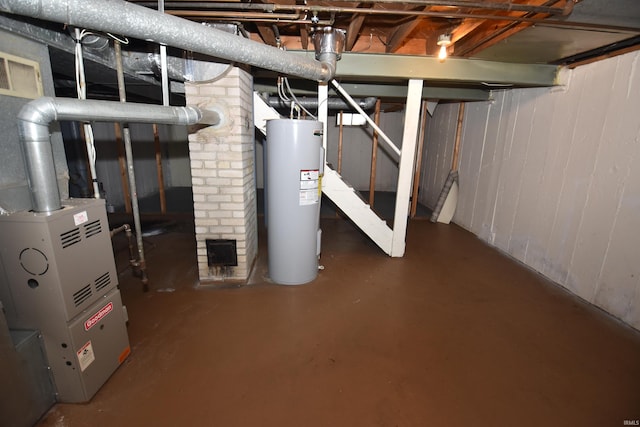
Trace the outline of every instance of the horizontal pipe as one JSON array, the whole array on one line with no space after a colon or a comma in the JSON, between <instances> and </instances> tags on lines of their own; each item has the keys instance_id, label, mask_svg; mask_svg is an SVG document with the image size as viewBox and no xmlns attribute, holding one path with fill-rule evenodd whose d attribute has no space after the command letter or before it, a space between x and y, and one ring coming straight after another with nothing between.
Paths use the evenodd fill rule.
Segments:
<instances>
[{"instance_id":1,"label":"horizontal pipe","mask_svg":"<svg viewBox=\"0 0 640 427\"><path fill-rule=\"evenodd\" d=\"M58 98L42 97L26 104L18 114L18 130L24 153L28 180L34 212L51 212L61 208L61 203L49 131L49 124L54 121L67 120L150 123L184 125L199 123L214 125L220 123L221 117L216 111L202 110L195 107L167 107L155 105L116 102L112 101L82 100L70 98Z\"/></svg>"},{"instance_id":2,"label":"horizontal pipe","mask_svg":"<svg viewBox=\"0 0 640 427\"><path fill-rule=\"evenodd\" d=\"M278 14L264 13L253 14L253 17L241 12L228 12L202 11L180 10L168 10L164 13L181 17L187 17L195 19L210 20L218 22L257 22L276 23L284 25L289 24L299 24L325 26L331 26L336 22L333 20L324 20L312 21L310 18L298 17L294 15L290 18L279 17Z\"/></svg>"},{"instance_id":3,"label":"horizontal pipe","mask_svg":"<svg viewBox=\"0 0 640 427\"><path fill-rule=\"evenodd\" d=\"M66 24L72 26L113 33L175 47L211 56L254 66L315 81L329 81L336 66L308 58L293 57L283 50L254 41L236 36L201 24L120 0L0 0L0 11Z\"/></svg>"},{"instance_id":4,"label":"horizontal pipe","mask_svg":"<svg viewBox=\"0 0 640 427\"><path fill-rule=\"evenodd\" d=\"M252 12L222 11L200 10L172 9L165 12L174 15L186 17L212 17L214 18L221 17L233 18L237 21L241 21L266 17L276 21L283 20L291 21L296 20L302 20L302 12L292 13L274 13ZM307 22L311 23L310 18Z\"/></svg>"},{"instance_id":5,"label":"horizontal pipe","mask_svg":"<svg viewBox=\"0 0 640 427\"><path fill-rule=\"evenodd\" d=\"M365 0L358 3L383 3L404 5L409 4L420 6L439 6L456 7L468 9L533 12L538 13L556 15L564 15L566 12L566 8L520 4L515 3L483 2L460 1L450 0ZM191 2L174 1L165 3L165 8L185 8L209 10L217 10L221 9L230 10L259 10L267 12L272 12L276 10L294 10L287 7L291 5L282 5L270 3L261 4L228 2L223 3L217 2ZM142 1L137 3L146 7L157 8L157 2ZM322 10L323 6L307 6L308 10ZM371 10L370 8L360 8L364 14Z\"/></svg>"},{"instance_id":6,"label":"horizontal pipe","mask_svg":"<svg viewBox=\"0 0 640 427\"><path fill-rule=\"evenodd\" d=\"M339 98L329 98L327 102L327 106L329 110L350 110L354 109L350 104ZM290 101L286 101L276 96L268 97L268 102L271 107L278 108L290 108ZM318 98L298 97L296 103L306 108L318 108ZM371 110L375 105L377 98L373 97L367 97L359 100L355 100L359 107L364 110Z\"/></svg>"}]
</instances>

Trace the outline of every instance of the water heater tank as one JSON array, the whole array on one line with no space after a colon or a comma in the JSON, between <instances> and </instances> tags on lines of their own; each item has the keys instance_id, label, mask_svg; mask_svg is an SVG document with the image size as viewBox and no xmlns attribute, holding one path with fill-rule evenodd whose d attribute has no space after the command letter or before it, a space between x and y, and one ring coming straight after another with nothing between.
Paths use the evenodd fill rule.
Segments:
<instances>
[{"instance_id":1,"label":"water heater tank","mask_svg":"<svg viewBox=\"0 0 640 427\"><path fill-rule=\"evenodd\" d=\"M321 177L323 173L322 122L308 120L280 119L267 121L266 160L266 184L268 247L268 262L269 276L272 281L279 284L294 285L310 282L316 278L318 273L319 240L320 236L319 224L321 191Z\"/></svg>"}]
</instances>

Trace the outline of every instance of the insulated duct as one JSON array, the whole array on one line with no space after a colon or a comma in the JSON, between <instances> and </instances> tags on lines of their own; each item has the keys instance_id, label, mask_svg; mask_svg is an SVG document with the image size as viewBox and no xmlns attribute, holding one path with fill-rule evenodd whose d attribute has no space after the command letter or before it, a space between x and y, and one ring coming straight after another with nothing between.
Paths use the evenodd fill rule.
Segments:
<instances>
[{"instance_id":1,"label":"insulated duct","mask_svg":"<svg viewBox=\"0 0 640 427\"><path fill-rule=\"evenodd\" d=\"M167 107L155 105L124 103L109 101L83 100L68 98L57 98L43 97L27 103L18 114L18 130L24 153L27 175L34 212L51 212L62 208L58 187L49 130L49 124L54 121L67 120L152 123L163 124L188 125L199 123L211 125L219 124L222 118L217 112L190 107Z\"/></svg>"},{"instance_id":2,"label":"insulated duct","mask_svg":"<svg viewBox=\"0 0 640 427\"><path fill-rule=\"evenodd\" d=\"M118 34L229 60L311 80L327 82L332 79L342 46L324 50L320 56L322 63L309 58L293 56L280 49L234 35L191 21L163 13L121 0L0 0L0 11L56 22L78 27ZM325 28L321 33L344 44L344 32L337 30L333 33Z\"/></svg>"},{"instance_id":3,"label":"insulated duct","mask_svg":"<svg viewBox=\"0 0 640 427\"><path fill-rule=\"evenodd\" d=\"M327 103L328 110L344 110L349 111L355 108L340 98L328 98ZM290 108L290 101L285 101L279 97L273 96L268 98L268 104L272 107L278 109L286 109ZM374 97L368 97L356 100L359 107L366 111L373 109L378 98ZM298 97L295 103L304 107L305 108L318 108L318 98L314 98Z\"/></svg>"}]
</instances>

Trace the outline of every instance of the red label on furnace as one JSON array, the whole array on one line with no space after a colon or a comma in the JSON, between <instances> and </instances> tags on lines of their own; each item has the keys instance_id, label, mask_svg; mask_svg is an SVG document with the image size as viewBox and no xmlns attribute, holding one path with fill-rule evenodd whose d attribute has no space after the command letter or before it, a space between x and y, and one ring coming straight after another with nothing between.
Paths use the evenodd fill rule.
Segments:
<instances>
[{"instance_id":1,"label":"red label on furnace","mask_svg":"<svg viewBox=\"0 0 640 427\"><path fill-rule=\"evenodd\" d=\"M107 315L113 310L113 304L114 303L110 302L102 308L92 316L84 322L84 328L86 332L98 323Z\"/></svg>"}]
</instances>

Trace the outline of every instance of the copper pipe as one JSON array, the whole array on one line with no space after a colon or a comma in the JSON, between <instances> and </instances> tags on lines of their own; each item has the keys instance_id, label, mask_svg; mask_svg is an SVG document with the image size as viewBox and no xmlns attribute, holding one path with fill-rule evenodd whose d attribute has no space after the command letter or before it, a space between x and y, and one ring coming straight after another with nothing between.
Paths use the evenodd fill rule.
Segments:
<instances>
[{"instance_id":1,"label":"copper pipe","mask_svg":"<svg viewBox=\"0 0 640 427\"><path fill-rule=\"evenodd\" d=\"M297 20L301 19L301 13L290 14L280 13L247 12L227 11L193 10L184 10L172 9L167 11L164 13L184 17L214 17L212 18L227 17L237 20L242 20L259 19L269 17L273 22L281 19L288 20Z\"/></svg>"},{"instance_id":2,"label":"copper pipe","mask_svg":"<svg viewBox=\"0 0 640 427\"><path fill-rule=\"evenodd\" d=\"M551 21L544 18L530 18L531 14L560 15L567 15L572 9L572 2L570 7L560 8L539 7L522 5L522 7L512 8L511 11L527 13L523 16L480 14L453 12L442 12L422 10L417 11L411 10L375 9L352 7L317 6L299 5L290 5L268 4L269 8L265 8L265 13L216 11L210 10L203 11L183 10L171 10L166 13L178 16L220 18L221 20L248 21L259 20L263 22L283 22L282 18L270 11L290 11L340 14L341 13L354 13L370 15L396 15L410 17L432 17L454 19L476 19L506 21L540 23L563 27L567 26L588 27L596 26L606 28L610 27L596 24L584 24L559 21ZM311 23L310 19L301 19L296 23ZM634 30L630 28L619 28L629 31Z\"/></svg>"},{"instance_id":3,"label":"copper pipe","mask_svg":"<svg viewBox=\"0 0 640 427\"><path fill-rule=\"evenodd\" d=\"M472 19L523 22L538 24L543 24L551 27L589 29L591 30L606 29L614 31L636 33L639 28L616 26L605 24L573 22L560 20L551 20L543 18L531 18L526 16L504 16L500 15L446 12L398 10L345 7L318 6L245 3L218 3L196 2L166 2L165 6L178 7L195 7L199 5L203 8L212 8L238 10L261 10L265 12L282 11L317 12L336 13L354 13L372 15L397 15L409 17L430 17L456 19ZM572 12L575 1L568 0L563 8L550 8L546 6L531 6L506 3L513 6L511 11L540 14L567 16ZM461 1L455 2L433 2L433 5L457 4L461 7L469 7L475 3ZM229 21L243 21L242 13L237 12L234 18L225 18L220 20ZM278 19L269 19L269 13L264 13L264 18L256 18L266 22L284 22ZM144 6L155 8L156 2L142 1L144 2L131 2ZM501 4L493 3L479 3L474 4L482 4L485 10L492 9L489 5L495 5L499 8ZM298 23L310 24L310 19L301 19ZM425 0L419 4L430 5Z\"/></svg>"},{"instance_id":4,"label":"copper pipe","mask_svg":"<svg viewBox=\"0 0 640 427\"><path fill-rule=\"evenodd\" d=\"M470 9L522 12L530 12L557 15L568 15L572 9L568 7L569 3L573 4L573 0L568 0L565 7L556 7L540 6L512 3L494 3L447 0L442 1L434 0L365 0L358 3L382 3L406 5L409 4L420 6L439 6L456 7ZM267 12L272 12L278 10L299 10L324 11L337 8L323 6L310 6L306 5L301 8L296 8L290 7L296 5L284 5L272 3L262 4L248 3L239 3L229 2L225 3L209 2L188 2L175 1L171 2L165 2L165 7L172 8L188 8L210 10L217 10L221 9L234 10L259 10ZM156 3L147 1L138 2L132 1L146 7L156 8ZM362 8L357 8L365 13L372 9ZM553 1L558 4L559 0ZM392 12L389 9L384 11Z\"/></svg>"}]
</instances>

